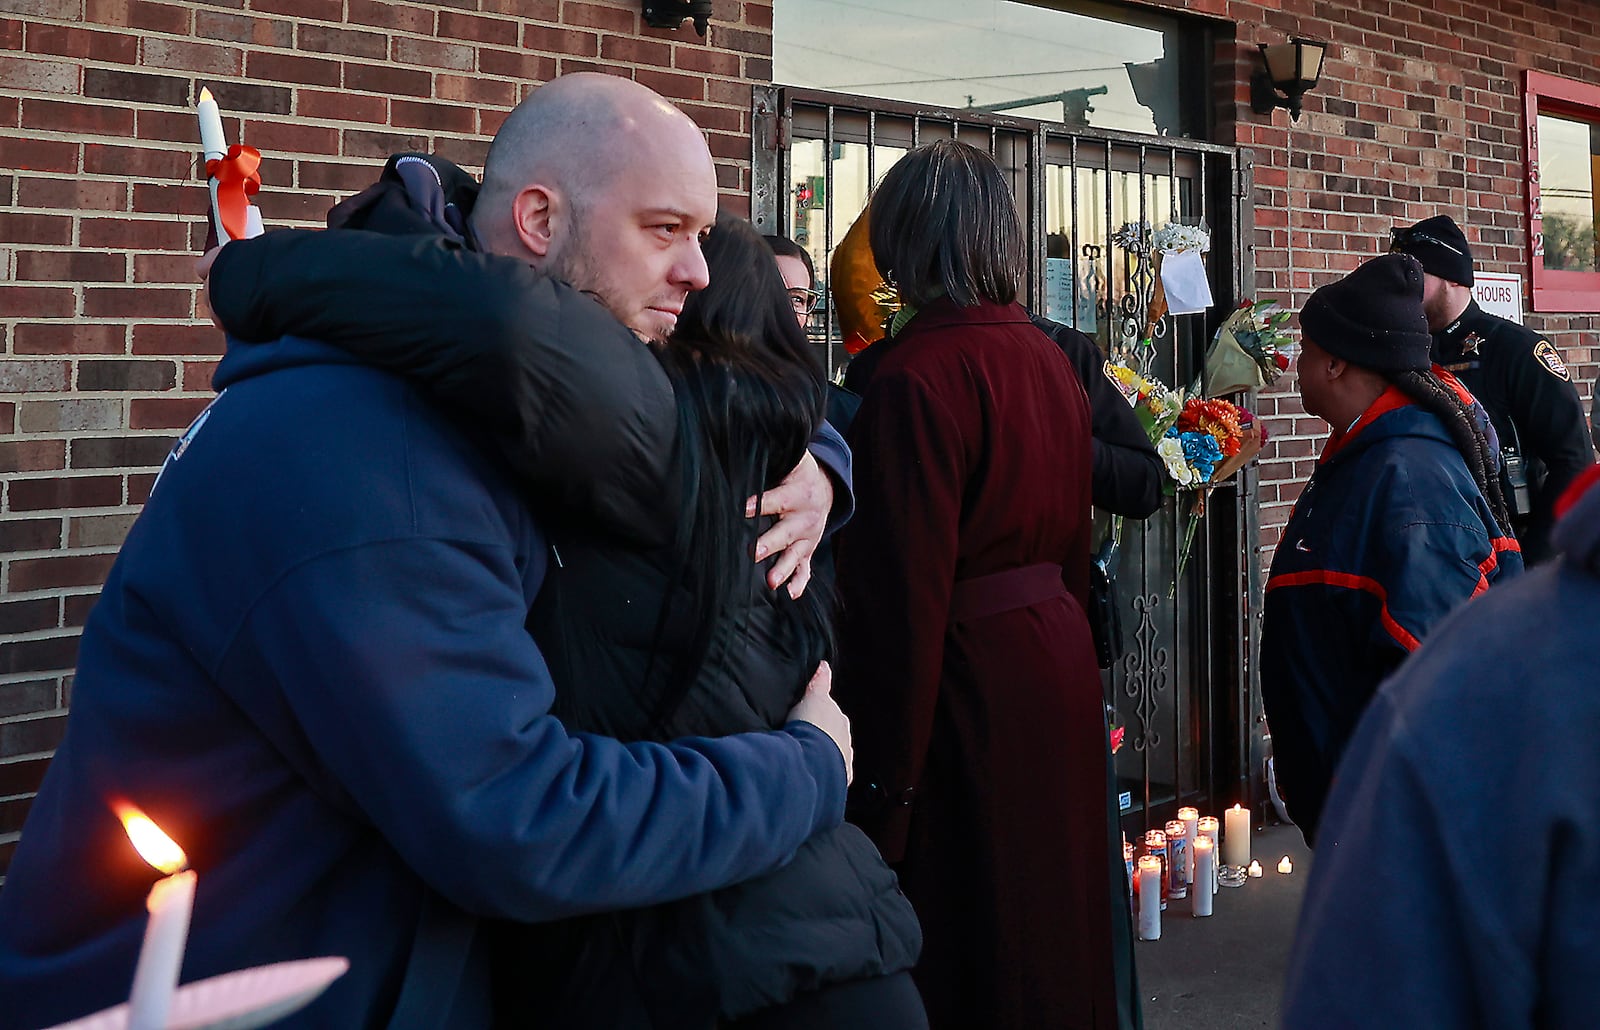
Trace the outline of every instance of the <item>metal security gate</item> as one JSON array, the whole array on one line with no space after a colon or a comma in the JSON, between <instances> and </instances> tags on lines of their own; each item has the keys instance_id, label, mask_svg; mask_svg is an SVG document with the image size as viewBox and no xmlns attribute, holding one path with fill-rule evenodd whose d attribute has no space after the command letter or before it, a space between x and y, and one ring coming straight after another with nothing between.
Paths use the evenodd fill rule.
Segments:
<instances>
[{"instance_id":1,"label":"metal security gate","mask_svg":"<svg viewBox=\"0 0 1600 1030\"><path fill-rule=\"evenodd\" d=\"M1175 388L1197 381L1211 334L1254 276L1243 241L1252 233L1249 164L1232 148L1187 140L1075 128L996 114L929 107L784 87L757 87L753 105L752 219L761 232L788 235L812 251L824 303L810 331L833 375L847 363L828 286L828 258L865 205L872 184L908 149L933 138L955 138L989 151L1010 180L1030 242L1029 306L1090 335L1108 355L1120 356ZM1255 470L1249 468L1213 492L1183 581L1175 582L1187 501L1171 499L1145 523L1125 526L1118 593L1127 653L1106 676L1107 699L1126 727L1125 744L1114 761L1129 834L1171 818L1180 804L1214 809L1259 800L1263 750L1261 714L1253 660L1254 614L1260 611ZM1154 325L1153 346L1138 346L1156 277L1147 259L1113 242L1123 224L1146 222L1157 228L1170 221L1206 224L1213 240L1207 261L1216 305L1205 316L1164 317Z\"/></svg>"}]
</instances>

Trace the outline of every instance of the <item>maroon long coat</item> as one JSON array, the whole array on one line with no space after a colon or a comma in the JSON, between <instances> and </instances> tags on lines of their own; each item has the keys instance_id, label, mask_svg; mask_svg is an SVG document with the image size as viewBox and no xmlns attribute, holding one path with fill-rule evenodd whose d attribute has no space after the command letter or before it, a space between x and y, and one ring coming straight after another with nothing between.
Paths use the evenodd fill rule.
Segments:
<instances>
[{"instance_id":1,"label":"maroon long coat","mask_svg":"<svg viewBox=\"0 0 1600 1030\"><path fill-rule=\"evenodd\" d=\"M1105 731L1099 674L1083 605L1086 597L1091 509L1089 412L1084 389L1063 353L1031 325L1021 307L985 304L963 309L944 299L922 309L882 355L851 429L857 512L836 541L842 617L836 696L853 722L858 820L895 866L924 926L925 947L916 973L934 1028L1113 1027L1116 1021L1110 926ZM972 580L1043 563L1061 564L1065 572L1052 591L993 589L974 616Z\"/></svg>"}]
</instances>

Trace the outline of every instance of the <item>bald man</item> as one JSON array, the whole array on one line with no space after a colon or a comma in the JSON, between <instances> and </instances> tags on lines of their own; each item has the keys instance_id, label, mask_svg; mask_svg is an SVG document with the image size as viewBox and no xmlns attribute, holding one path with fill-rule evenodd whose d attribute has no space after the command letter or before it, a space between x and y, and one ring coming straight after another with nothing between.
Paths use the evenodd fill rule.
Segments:
<instances>
[{"instance_id":1,"label":"bald man","mask_svg":"<svg viewBox=\"0 0 1600 1030\"><path fill-rule=\"evenodd\" d=\"M554 689L523 623L544 575L548 546L503 466L481 447L479 425L464 428L402 381L315 340L287 337L269 348L230 343L215 380L220 395L176 444L83 632L68 730L30 812L0 900L0 1027L42 1027L126 1000L146 921L144 897L159 876L133 852L111 806L122 801L144 810L184 848L198 882L181 978L186 982L253 965L320 955L347 956L350 970L284 1026L481 1027L492 1021L481 919L535 920L654 903L711 889L775 868L812 832L839 823L849 771L848 729L819 676L784 731L658 746L569 734L549 713ZM592 453L612 457L656 447L663 402L633 333L658 338L670 332L687 293L706 283L698 241L715 218L716 186L710 157L693 123L646 89L613 77L575 76L542 87L507 120L489 155L485 190L469 226L489 250L566 278L584 294L529 269L524 286L530 310L618 374L595 377ZM446 281L492 256L433 241L416 245ZM521 429L563 431L572 406L556 404ZM535 333L532 355L571 353Z\"/></svg>"}]
</instances>

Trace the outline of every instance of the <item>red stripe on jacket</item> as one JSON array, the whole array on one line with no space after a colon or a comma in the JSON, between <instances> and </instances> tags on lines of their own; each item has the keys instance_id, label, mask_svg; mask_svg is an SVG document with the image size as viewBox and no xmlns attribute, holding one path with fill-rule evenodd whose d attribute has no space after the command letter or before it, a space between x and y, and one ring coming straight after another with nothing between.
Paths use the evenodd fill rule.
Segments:
<instances>
[{"instance_id":1,"label":"red stripe on jacket","mask_svg":"<svg viewBox=\"0 0 1600 1030\"><path fill-rule=\"evenodd\" d=\"M1388 608L1386 589L1375 579L1354 574L1322 570L1309 570L1301 572L1288 573L1269 579L1265 589L1269 591L1281 587L1313 585L1325 585L1360 590L1377 597L1381 605L1380 620L1393 639L1408 651L1415 651L1421 643L1394 619Z\"/></svg>"},{"instance_id":2,"label":"red stripe on jacket","mask_svg":"<svg viewBox=\"0 0 1600 1030\"><path fill-rule=\"evenodd\" d=\"M1511 537L1496 537L1491 539L1491 553L1478 566L1480 575L1479 582L1475 587L1471 596L1475 597L1489 589L1488 575L1498 566L1498 554L1503 551L1510 551L1521 552L1520 543Z\"/></svg>"}]
</instances>

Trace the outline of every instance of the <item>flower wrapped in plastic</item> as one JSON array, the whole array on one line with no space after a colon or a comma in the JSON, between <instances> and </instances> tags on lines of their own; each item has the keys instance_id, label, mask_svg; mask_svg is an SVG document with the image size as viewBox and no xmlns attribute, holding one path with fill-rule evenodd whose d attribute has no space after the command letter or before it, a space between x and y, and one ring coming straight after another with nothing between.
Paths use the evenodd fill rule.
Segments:
<instances>
[{"instance_id":1,"label":"flower wrapped in plastic","mask_svg":"<svg viewBox=\"0 0 1600 1030\"><path fill-rule=\"evenodd\" d=\"M1258 455L1267 440L1265 426L1256 420L1253 414L1227 401L1219 399L1190 398L1157 448L1177 489L1193 493L1172 592L1186 567L1210 489L1227 479ZM1172 455L1180 452L1190 476L1182 476L1174 471Z\"/></svg>"},{"instance_id":2,"label":"flower wrapped in plastic","mask_svg":"<svg viewBox=\"0 0 1600 1030\"><path fill-rule=\"evenodd\" d=\"M1205 227L1170 223L1152 233L1151 244L1157 281L1147 322L1151 329L1162 315L1169 312L1175 315L1204 313L1212 304L1213 300L1202 256L1209 251L1209 234Z\"/></svg>"},{"instance_id":3,"label":"flower wrapped in plastic","mask_svg":"<svg viewBox=\"0 0 1600 1030\"><path fill-rule=\"evenodd\" d=\"M1274 382L1289 366L1296 345L1284 328L1293 315L1271 300L1257 301L1245 300L1219 327L1207 352L1205 373L1206 391L1209 396L1254 390Z\"/></svg>"},{"instance_id":4,"label":"flower wrapped in plastic","mask_svg":"<svg viewBox=\"0 0 1600 1030\"><path fill-rule=\"evenodd\" d=\"M1117 386L1134 410L1135 415L1152 443L1158 445L1170 427L1175 424L1181 414L1184 403L1183 391L1172 391L1158 379L1143 376L1124 363L1108 361L1105 366L1105 373Z\"/></svg>"}]
</instances>

